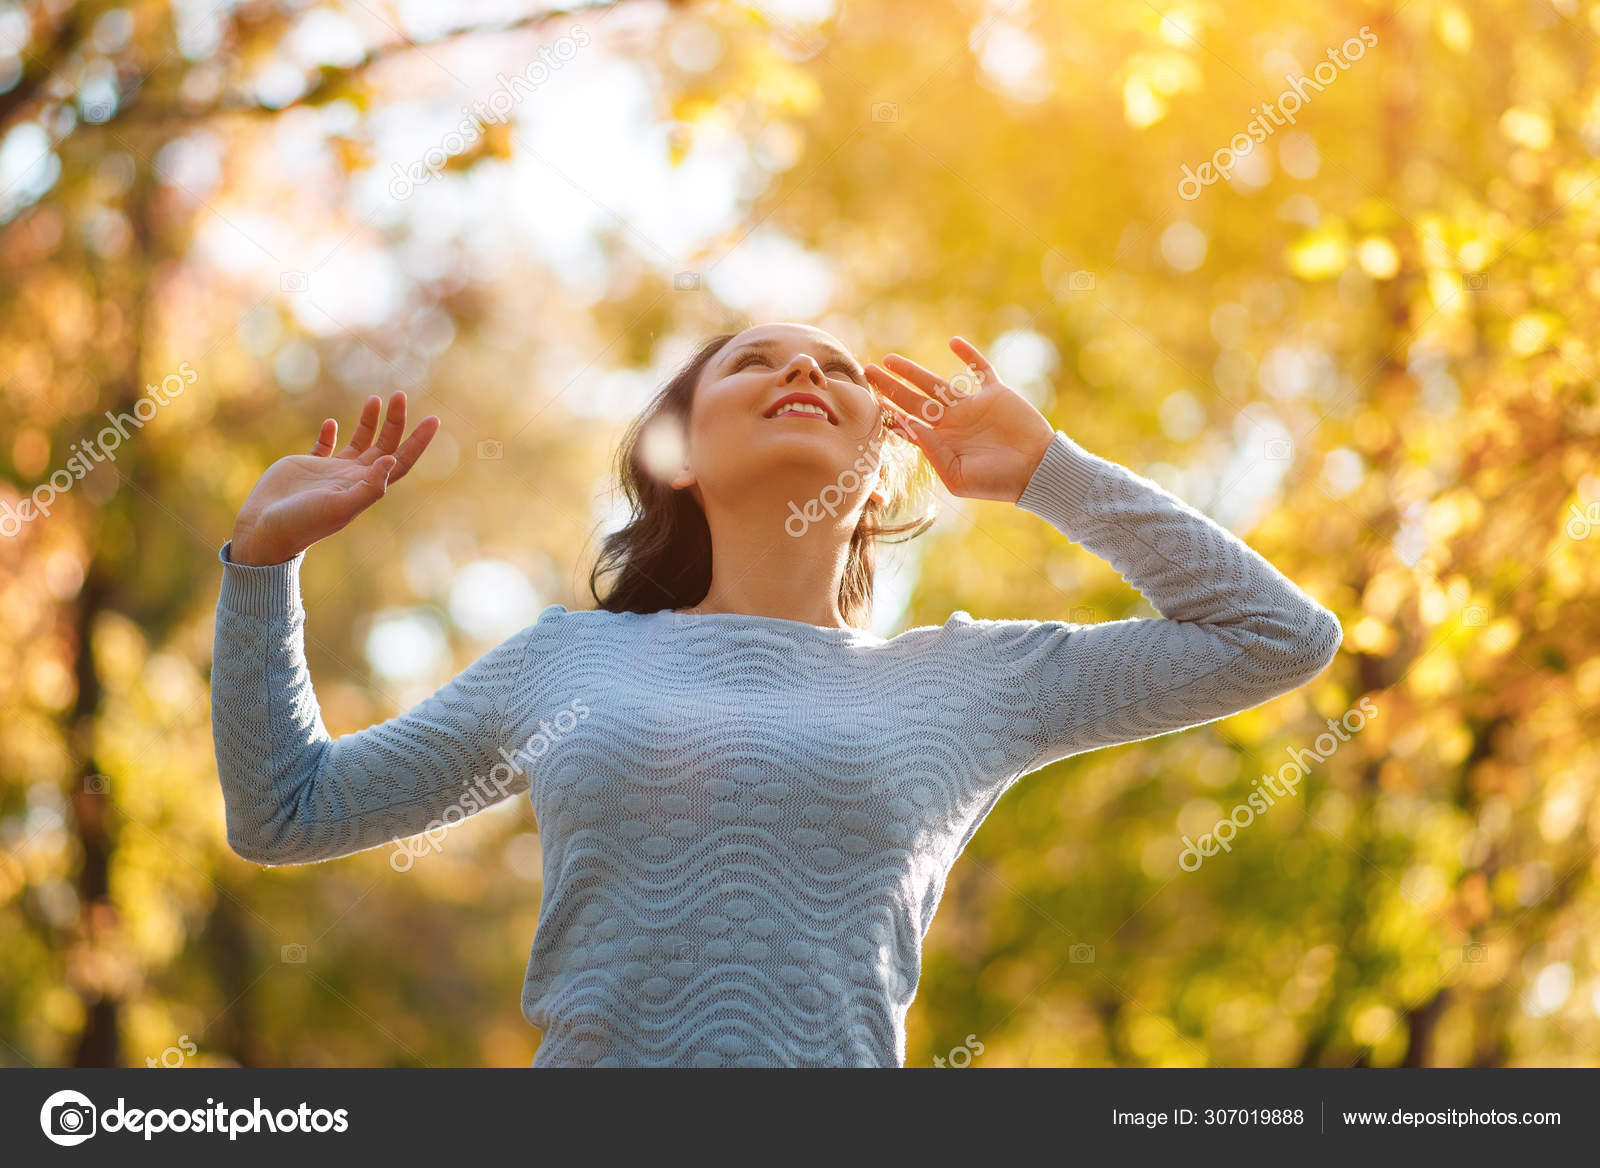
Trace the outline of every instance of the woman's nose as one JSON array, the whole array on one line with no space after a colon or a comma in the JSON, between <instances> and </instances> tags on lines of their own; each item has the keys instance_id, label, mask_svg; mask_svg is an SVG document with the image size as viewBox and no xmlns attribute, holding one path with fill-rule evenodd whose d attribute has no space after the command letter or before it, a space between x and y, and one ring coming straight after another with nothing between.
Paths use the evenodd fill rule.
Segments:
<instances>
[{"instance_id":1,"label":"woman's nose","mask_svg":"<svg viewBox=\"0 0 1600 1168\"><path fill-rule=\"evenodd\" d=\"M791 384L801 378L809 380L818 386L826 387L826 379L815 360L803 354L796 358L785 372L782 384Z\"/></svg>"}]
</instances>

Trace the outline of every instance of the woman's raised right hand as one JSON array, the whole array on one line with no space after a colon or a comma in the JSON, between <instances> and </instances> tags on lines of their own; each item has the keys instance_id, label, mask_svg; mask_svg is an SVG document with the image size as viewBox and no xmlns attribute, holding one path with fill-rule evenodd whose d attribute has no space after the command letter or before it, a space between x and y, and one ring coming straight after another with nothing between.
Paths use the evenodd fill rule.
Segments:
<instances>
[{"instance_id":1,"label":"woman's raised right hand","mask_svg":"<svg viewBox=\"0 0 1600 1168\"><path fill-rule=\"evenodd\" d=\"M376 394L366 400L357 428L349 443L335 454L337 420L326 418L310 455L285 456L266 469L239 511L229 550L230 562L258 566L286 562L318 541L341 530L410 470L439 428L439 419L432 414L421 421L402 445L407 403L403 391L392 394L381 432L378 428L381 400Z\"/></svg>"}]
</instances>

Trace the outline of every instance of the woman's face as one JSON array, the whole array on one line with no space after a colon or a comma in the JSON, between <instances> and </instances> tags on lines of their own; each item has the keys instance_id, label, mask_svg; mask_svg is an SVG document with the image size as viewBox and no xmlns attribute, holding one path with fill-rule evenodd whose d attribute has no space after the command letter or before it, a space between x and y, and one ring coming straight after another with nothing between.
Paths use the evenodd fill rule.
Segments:
<instances>
[{"instance_id":1,"label":"woman's face","mask_svg":"<svg viewBox=\"0 0 1600 1168\"><path fill-rule=\"evenodd\" d=\"M673 481L675 486L689 485L704 508L705 493L733 499L756 483L784 485L796 492L795 503L803 509L825 486L835 486L829 498L849 500L843 507L851 509L870 492L883 501L875 483L883 436L882 408L861 367L838 340L823 330L799 324L765 324L748 329L728 341L702 370L692 405L686 447L687 472Z\"/></svg>"}]
</instances>

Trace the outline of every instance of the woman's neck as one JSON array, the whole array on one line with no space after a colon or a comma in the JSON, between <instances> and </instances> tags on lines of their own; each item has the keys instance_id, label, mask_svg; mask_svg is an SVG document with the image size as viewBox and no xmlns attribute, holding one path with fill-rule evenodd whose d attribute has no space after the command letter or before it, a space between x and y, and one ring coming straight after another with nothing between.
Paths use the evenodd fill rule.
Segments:
<instances>
[{"instance_id":1,"label":"woman's neck","mask_svg":"<svg viewBox=\"0 0 1600 1168\"><path fill-rule=\"evenodd\" d=\"M712 538L713 556L712 580L705 597L692 607L680 610L689 613L727 612L778 618L827 627L850 627L839 609L838 600L852 532L842 524L815 524L798 535L785 531L782 519L758 523L750 515L713 513L707 516Z\"/></svg>"}]
</instances>

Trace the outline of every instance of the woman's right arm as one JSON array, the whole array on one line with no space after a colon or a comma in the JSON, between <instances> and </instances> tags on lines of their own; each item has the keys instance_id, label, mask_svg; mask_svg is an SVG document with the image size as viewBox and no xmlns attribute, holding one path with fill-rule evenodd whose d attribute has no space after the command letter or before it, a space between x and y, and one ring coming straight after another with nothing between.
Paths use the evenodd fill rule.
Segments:
<instances>
[{"instance_id":1,"label":"woman's right arm","mask_svg":"<svg viewBox=\"0 0 1600 1168\"><path fill-rule=\"evenodd\" d=\"M245 566L230 560L231 541L220 551L224 573L217 611L212 678L212 722L219 777L225 801L228 843L242 858L266 865L301 864L339 857L446 826L528 788L524 759L505 733L505 704L522 688L518 682L536 626L531 625L484 654L403 716L333 739L325 728L304 655L304 621L298 578L303 552L281 565Z\"/></svg>"},{"instance_id":2,"label":"woman's right arm","mask_svg":"<svg viewBox=\"0 0 1600 1168\"><path fill-rule=\"evenodd\" d=\"M450 807L466 815L528 788L517 754L505 747L503 710L515 687L533 631L533 625L489 651L416 708L383 724L333 740L325 729L306 666L299 570L307 548L342 529L409 471L438 429L438 418L429 416L404 443L405 394L395 393L379 430L380 399L369 397L350 443L336 453L337 423L327 418L309 455L286 456L270 466L247 498L220 556L224 565L216 622L212 684L213 732L231 847L245 859L265 864L305 863L342 856L452 822Z\"/></svg>"}]
</instances>

